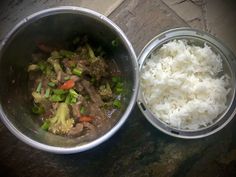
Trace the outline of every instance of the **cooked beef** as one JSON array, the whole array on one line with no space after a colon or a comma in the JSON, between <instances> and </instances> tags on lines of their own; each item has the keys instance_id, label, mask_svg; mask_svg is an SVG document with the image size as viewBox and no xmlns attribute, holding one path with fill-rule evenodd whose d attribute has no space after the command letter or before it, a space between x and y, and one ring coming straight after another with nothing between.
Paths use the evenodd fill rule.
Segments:
<instances>
[{"instance_id":1,"label":"cooked beef","mask_svg":"<svg viewBox=\"0 0 236 177\"><path fill-rule=\"evenodd\" d=\"M97 136L96 127L92 124L88 122L83 122L83 125L86 130L86 134L90 136L91 138L95 138Z\"/></svg>"},{"instance_id":2,"label":"cooked beef","mask_svg":"<svg viewBox=\"0 0 236 177\"><path fill-rule=\"evenodd\" d=\"M80 142L87 142L92 140L96 138L98 135L97 131L95 126L90 123L86 122L84 122L83 125L83 130L82 135L81 135L77 137L76 138L77 141Z\"/></svg>"},{"instance_id":3,"label":"cooked beef","mask_svg":"<svg viewBox=\"0 0 236 177\"><path fill-rule=\"evenodd\" d=\"M81 123L78 123L74 126L76 127L72 127L69 132L68 135L71 136L80 136L82 134L84 127L85 126Z\"/></svg>"},{"instance_id":4,"label":"cooked beef","mask_svg":"<svg viewBox=\"0 0 236 177\"><path fill-rule=\"evenodd\" d=\"M86 80L82 80L81 83L82 85L85 89L89 95L92 101L98 105L98 106L102 106L104 103L101 98L99 94L97 92L93 85L88 81Z\"/></svg>"},{"instance_id":5,"label":"cooked beef","mask_svg":"<svg viewBox=\"0 0 236 177\"><path fill-rule=\"evenodd\" d=\"M83 60L79 60L78 63L79 65L88 66L90 65L90 63L88 59L85 60L84 58Z\"/></svg>"},{"instance_id":6,"label":"cooked beef","mask_svg":"<svg viewBox=\"0 0 236 177\"><path fill-rule=\"evenodd\" d=\"M80 115L80 104L75 104L71 105L72 109L72 113L73 117L78 118Z\"/></svg>"},{"instance_id":7,"label":"cooked beef","mask_svg":"<svg viewBox=\"0 0 236 177\"><path fill-rule=\"evenodd\" d=\"M84 87L83 86L80 82L76 82L75 87L77 91L81 93L82 91L83 93Z\"/></svg>"},{"instance_id":8,"label":"cooked beef","mask_svg":"<svg viewBox=\"0 0 236 177\"><path fill-rule=\"evenodd\" d=\"M69 78L72 80L74 80L72 81L79 83L76 81L79 81L81 79L77 76L73 75Z\"/></svg>"},{"instance_id":9,"label":"cooked beef","mask_svg":"<svg viewBox=\"0 0 236 177\"><path fill-rule=\"evenodd\" d=\"M90 101L89 106L90 115L96 118L95 121L98 119L101 120L103 120L107 118L105 114L101 109L97 103L93 103L91 102Z\"/></svg>"},{"instance_id":10,"label":"cooked beef","mask_svg":"<svg viewBox=\"0 0 236 177\"><path fill-rule=\"evenodd\" d=\"M104 111L100 108L99 107L96 103L90 103L89 107L90 113L90 115L95 117L95 118L92 122L97 128L98 133L100 134L106 130L106 129L111 127L111 125L108 117L105 113L105 111Z\"/></svg>"}]
</instances>

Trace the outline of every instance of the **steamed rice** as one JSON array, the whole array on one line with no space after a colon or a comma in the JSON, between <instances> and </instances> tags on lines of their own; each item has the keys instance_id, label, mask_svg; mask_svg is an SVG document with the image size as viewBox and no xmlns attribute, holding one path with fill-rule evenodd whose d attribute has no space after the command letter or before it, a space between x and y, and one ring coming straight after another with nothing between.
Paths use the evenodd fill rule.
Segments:
<instances>
[{"instance_id":1,"label":"steamed rice","mask_svg":"<svg viewBox=\"0 0 236 177\"><path fill-rule=\"evenodd\" d=\"M206 126L212 123L214 119L226 109L227 94L229 93L229 76L220 74L223 72L222 60L220 56L215 54L207 44L203 47L188 45L186 40L174 40L165 44L159 49L153 52L143 67L141 73L141 86L143 91L143 95L148 106L153 114L158 118L174 127L182 129L190 129L195 130L202 126Z\"/></svg>"}]
</instances>

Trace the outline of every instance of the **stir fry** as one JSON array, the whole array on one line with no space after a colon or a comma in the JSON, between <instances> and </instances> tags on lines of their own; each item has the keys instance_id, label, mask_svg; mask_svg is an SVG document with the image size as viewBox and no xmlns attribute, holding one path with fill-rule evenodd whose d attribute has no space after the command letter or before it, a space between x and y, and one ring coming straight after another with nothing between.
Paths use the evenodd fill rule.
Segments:
<instances>
[{"instance_id":1,"label":"stir fry","mask_svg":"<svg viewBox=\"0 0 236 177\"><path fill-rule=\"evenodd\" d=\"M115 66L114 62L110 59L107 59L101 47L93 49L86 39L78 43L77 49L73 51L49 47L42 44L38 46L41 52L34 55L33 63L28 66L31 93L33 100L32 112L41 118L41 128L46 131L59 135L77 137L89 134L94 134L91 136L95 136L105 129L109 128L112 117L114 113L122 108L122 94L124 91L124 86L120 72Z\"/></svg>"}]
</instances>

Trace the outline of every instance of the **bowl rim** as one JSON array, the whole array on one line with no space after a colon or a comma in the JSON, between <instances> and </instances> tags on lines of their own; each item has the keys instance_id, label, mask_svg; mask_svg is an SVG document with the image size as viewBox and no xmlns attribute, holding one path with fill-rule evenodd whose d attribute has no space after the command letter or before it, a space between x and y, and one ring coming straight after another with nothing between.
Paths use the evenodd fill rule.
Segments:
<instances>
[{"instance_id":1,"label":"bowl rim","mask_svg":"<svg viewBox=\"0 0 236 177\"><path fill-rule=\"evenodd\" d=\"M180 129L173 127L162 121L154 116L148 107L143 96L142 92L142 88L140 85L138 96L137 103L141 111L144 115L147 120L155 127L166 134L174 137L186 139L193 139L202 138L213 134L224 128L234 117L236 113L236 98L235 100L236 89L234 86L233 91L233 97L229 106L223 115L217 121L210 125L201 129L195 130L190 130ZM138 58L139 69L140 73L146 58L148 58L151 53L157 48L161 46L165 43L172 40L180 38L186 38L195 37L210 43L227 59L227 63L230 62L231 69L232 68L236 67L236 59L232 51L228 48L218 39L214 36L206 32L192 28L188 27L182 27L178 28L174 28L163 32L151 39L142 50L139 55ZM228 113L229 109L231 113L226 121L221 120L224 115ZM236 74L234 70L232 80L236 81L235 80ZM236 85L236 83L233 84Z\"/></svg>"},{"instance_id":2,"label":"bowl rim","mask_svg":"<svg viewBox=\"0 0 236 177\"><path fill-rule=\"evenodd\" d=\"M3 110L1 103L0 106L0 118L5 125L8 129L13 134L19 139L25 143L37 149L53 153L60 154L69 154L81 152L91 149L106 141L107 140L118 131L128 118L135 105L138 92L139 83L139 79L137 58L134 50L131 44L126 36L122 30L112 21L107 17L99 13L89 9L81 7L71 6L60 6L56 7L50 8L39 11L28 16L23 19L12 28L6 35L2 41L0 45L0 59L6 45L9 39L13 36L21 29L25 26L42 18L48 16L62 13L81 14L97 20L105 25L115 31L116 35L121 39L128 52L131 57L131 61L134 68L134 83L132 93L132 97L131 97L127 108L122 116L114 126L107 132L101 136L94 140L84 144L79 144L73 147L58 147L41 143L34 140L24 134L17 129L11 122L7 117Z\"/></svg>"}]
</instances>

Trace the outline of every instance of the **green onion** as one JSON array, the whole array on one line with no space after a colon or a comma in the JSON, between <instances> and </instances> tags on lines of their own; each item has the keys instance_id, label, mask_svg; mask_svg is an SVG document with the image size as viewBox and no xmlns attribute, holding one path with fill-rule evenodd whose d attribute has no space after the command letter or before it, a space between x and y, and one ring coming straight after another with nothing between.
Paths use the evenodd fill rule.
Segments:
<instances>
[{"instance_id":1,"label":"green onion","mask_svg":"<svg viewBox=\"0 0 236 177\"><path fill-rule=\"evenodd\" d=\"M65 82L66 81L70 79L70 76L65 76L67 77L64 77Z\"/></svg>"},{"instance_id":2,"label":"green onion","mask_svg":"<svg viewBox=\"0 0 236 177\"><path fill-rule=\"evenodd\" d=\"M51 89L49 88L46 89L45 98L49 98Z\"/></svg>"},{"instance_id":3,"label":"green onion","mask_svg":"<svg viewBox=\"0 0 236 177\"><path fill-rule=\"evenodd\" d=\"M48 130L50 126L49 122L47 121L46 121L42 124L41 129L42 129L46 131L48 131Z\"/></svg>"},{"instance_id":4,"label":"green onion","mask_svg":"<svg viewBox=\"0 0 236 177\"><path fill-rule=\"evenodd\" d=\"M64 100L66 98L62 95L53 95L50 97L50 101L55 102L59 102Z\"/></svg>"},{"instance_id":5,"label":"green onion","mask_svg":"<svg viewBox=\"0 0 236 177\"><path fill-rule=\"evenodd\" d=\"M121 104L120 100L116 100L118 99L114 100L113 105L115 108L120 109L121 108Z\"/></svg>"},{"instance_id":6,"label":"green onion","mask_svg":"<svg viewBox=\"0 0 236 177\"><path fill-rule=\"evenodd\" d=\"M122 82L118 82L115 87L115 91L118 95L119 94L123 92L123 83Z\"/></svg>"},{"instance_id":7,"label":"green onion","mask_svg":"<svg viewBox=\"0 0 236 177\"><path fill-rule=\"evenodd\" d=\"M77 99L79 95L75 90L71 89L70 88L69 93L66 98L65 101L65 103L69 104L73 104L77 102Z\"/></svg>"},{"instance_id":8,"label":"green onion","mask_svg":"<svg viewBox=\"0 0 236 177\"><path fill-rule=\"evenodd\" d=\"M68 94L65 100L65 102L66 104L70 104L71 102L71 96Z\"/></svg>"},{"instance_id":9,"label":"green onion","mask_svg":"<svg viewBox=\"0 0 236 177\"><path fill-rule=\"evenodd\" d=\"M53 89L53 93L57 95L61 95L66 93L67 92L61 89Z\"/></svg>"},{"instance_id":10,"label":"green onion","mask_svg":"<svg viewBox=\"0 0 236 177\"><path fill-rule=\"evenodd\" d=\"M77 98L79 96L77 92L73 89L70 89L69 92L69 94L73 97Z\"/></svg>"},{"instance_id":11,"label":"green onion","mask_svg":"<svg viewBox=\"0 0 236 177\"><path fill-rule=\"evenodd\" d=\"M111 43L113 47L117 47L119 44L118 39L115 39L114 41L113 39Z\"/></svg>"},{"instance_id":12,"label":"green onion","mask_svg":"<svg viewBox=\"0 0 236 177\"><path fill-rule=\"evenodd\" d=\"M85 114L85 107L83 105L80 109L80 113L83 114Z\"/></svg>"},{"instance_id":13,"label":"green onion","mask_svg":"<svg viewBox=\"0 0 236 177\"><path fill-rule=\"evenodd\" d=\"M48 82L48 84L47 85L51 87L55 87L56 85L56 83L52 82Z\"/></svg>"},{"instance_id":14,"label":"green onion","mask_svg":"<svg viewBox=\"0 0 236 177\"><path fill-rule=\"evenodd\" d=\"M123 92L123 88L115 88L115 92L119 94Z\"/></svg>"},{"instance_id":15,"label":"green onion","mask_svg":"<svg viewBox=\"0 0 236 177\"><path fill-rule=\"evenodd\" d=\"M72 103L72 104L77 102L77 98L73 97L72 97L70 102Z\"/></svg>"},{"instance_id":16,"label":"green onion","mask_svg":"<svg viewBox=\"0 0 236 177\"><path fill-rule=\"evenodd\" d=\"M72 96L68 94L65 100L65 103L69 104L73 104L77 102L77 98L73 97Z\"/></svg>"},{"instance_id":17,"label":"green onion","mask_svg":"<svg viewBox=\"0 0 236 177\"><path fill-rule=\"evenodd\" d=\"M40 81L37 87L36 92L40 93L41 91L42 86L42 82Z\"/></svg>"},{"instance_id":18,"label":"green onion","mask_svg":"<svg viewBox=\"0 0 236 177\"><path fill-rule=\"evenodd\" d=\"M82 69L74 68L72 71L72 73L78 76L81 76L83 71Z\"/></svg>"},{"instance_id":19,"label":"green onion","mask_svg":"<svg viewBox=\"0 0 236 177\"><path fill-rule=\"evenodd\" d=\"M44 107L39 105L38 107L38 105L34 105L32 108L32 112L35 114L39 114L37 115L42 114L45 112Z\"/></svg>"},{"instance_id":20,"label":"green onion","mask_svg":"<svg viewBox=\"0 0 236 177\"><path fill-rule=\"evenodd\" d=\"M123 88L123 83L122 82L118 82L116 85L116 88Z\"/></svg>"},{"instance_id":21,"label":"green onion","mask_svg":"<svg viewBox=\"0 0 236 177\"><path fill-rule=\"evenodd\" d=\"M116 83L120 81L120 78L116 76L113 76L112 78L112 82Z\"/></svg>"}]
</instances>

